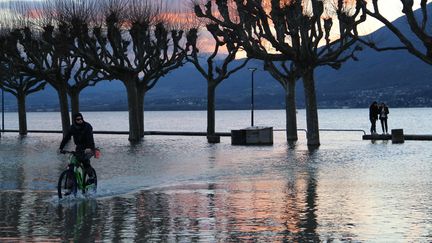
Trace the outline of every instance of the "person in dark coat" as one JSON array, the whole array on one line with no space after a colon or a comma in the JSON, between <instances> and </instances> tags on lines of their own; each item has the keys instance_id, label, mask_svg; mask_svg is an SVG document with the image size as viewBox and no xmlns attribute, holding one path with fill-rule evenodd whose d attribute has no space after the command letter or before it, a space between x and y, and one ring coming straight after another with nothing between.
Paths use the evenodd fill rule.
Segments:
<instances>
[{"instance_id":1,"label":"person in dark coat","mask_svg":"<svg viewBox=\"0 0 432 243\"><path fill-rule=\"evenodd\" d=\"M61 153L65 146L73 136L73 140L76 146L75 150L77 159L83 164L85 170L90 177L91 168L90 163L90 159L93 155L95 150L95 146L93 134L93 129L91 125L83 120L83 117L81 113L77 113L73 115L73 123L68 132L61 142L59 149Z\"/></svg>"},{"instance_id":2,"label":"person in dark coat","mask_svg":"<svg viewBox=\"0 0 432 243\"><path fill-rule=\"evenodd\" d=\"M387 121L389 112L389 108L384 102L380 104L379 111L379 118L380 120L383 133L384 134L388 134L388 126Z\"/></svg>"},{"instance_id":3,"label":"person in dark coat","mask_svg":"<svg viewBox=\"0 0 432 243\"><path fill-rule=\"evenodd\" d=\"M369 110L369 118L371 123L371 127L370 130L371 134L376 134L376 122L378 119L379 110L378 103L375 101L370 105Z\"/></svg>"}]
</instances>

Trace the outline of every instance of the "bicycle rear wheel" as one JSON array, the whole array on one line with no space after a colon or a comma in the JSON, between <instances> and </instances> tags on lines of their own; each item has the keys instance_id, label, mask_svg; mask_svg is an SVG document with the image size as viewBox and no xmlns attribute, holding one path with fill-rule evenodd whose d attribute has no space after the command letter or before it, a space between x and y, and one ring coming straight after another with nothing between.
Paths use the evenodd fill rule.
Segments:
<instances>
[{"instance_id":1,"label":"bicycle rear wheel","mask_svg":"<svg viewBox=\"0 0 432 243\"><path fill-rule=\"evenodd\" d=\"M58 185L57 188L58 192L58 196L60 199L64 196L67 196L72 194L76 197L77 189L77 182L74 173L70 170L66 170L61 173L61 174L58 181Z\"/></svg>"},{"instance_id":2,"label":"bicycle rear wheel","mask_svg":"<svg viewBox=\"0 0 432 243\"><path fill-rule=\"evenodd\" d=\"M83 193L85 193L88 191L95 193L97 189L97 175L95 170L92 166L90 169L91 173L89 174L93 176L90 176L86 173L84 173L84 179L83 181L85 182L83 190Z\"/></svg>"}]
</instances>

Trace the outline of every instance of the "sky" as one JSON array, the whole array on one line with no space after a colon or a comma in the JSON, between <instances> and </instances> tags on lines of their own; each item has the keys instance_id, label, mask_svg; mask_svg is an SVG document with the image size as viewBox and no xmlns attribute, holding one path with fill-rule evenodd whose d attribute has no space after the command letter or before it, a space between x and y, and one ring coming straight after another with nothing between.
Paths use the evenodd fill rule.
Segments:
<instances>
[{"instance_id":1,"label":"sky","mask_svg":"<svg viewBox=\"0 0 432 243\"><path fill-rule=\"evenodd\" d=\"M402 15L401 10L401 5L400 0L381 0L379 1L381 9L380 7L380 11L384 14L383 15L389 18L390 19L394 19L401 16ZM161 0L169 6L183 7L187 5L189 5L192 0ZM370 20L368 24L369 25L373 26L374 29L377 24L376 21L374 21ZM35 2L39 2L43 0L22 0L20 1ZM0 0L0 3L5 3L12 2L11 0ZM414 0L414 6L418 5L418 4L420 0ZM432 0L428 0L428 2L432 2Z\"/></svg>"},{"instance_id":2,"label":"sky","mask_svg":"<svg viewBox=\"0 0 432 243\"><path fill-rule=\"evenodd\" d=\"M380 6L380 11L388 20L392 21L401 16L402 14L402 7L401 0L379 0ZM361 35L365 35L370 33L374 31L383 26L383 24L373 18L368 17L366 21L359 26L359 31ZM167 6L175 8L182 8L190 5L192 0L161 0L168 5ZM200 40L202 49L207 49L207 51L211 51L213 49L213 45L211 40L206 40L210 38L207 36L202 34L202 36ZM419 6L420 0L414 0L414 7ZM12 2L9 0L0 0L0 8L2 3ZM34 2L40 2L40 0L23 0L21 1ZM0 15L6 16L8 12L3 12L0 10ZM432 2L432 0L428 0L428 2Z\"/></svg>"},{"instance_id":3,"label":"sky","mask_svg":"<svg viewBox=\"0 0 432 243\"><path fill-rule=\"evenodd\" d=\"M401 8L401 0L380 0L380 12L386 17L390 20L394 20L402 15ZM192 0L161 0L169 6L182 7L189 5ZM363 28L367 31L372 31L382 26L378 21L368 18L367 22ZM420 0L414 0L414 6L418 6ZM11 0L0 0L0 3L4 3L11 2ZM21 0L23 1L32 2L37 2L41 0ZM432 2L432 0L428 0L428 2Z\"/></svg>"}]
</instances>

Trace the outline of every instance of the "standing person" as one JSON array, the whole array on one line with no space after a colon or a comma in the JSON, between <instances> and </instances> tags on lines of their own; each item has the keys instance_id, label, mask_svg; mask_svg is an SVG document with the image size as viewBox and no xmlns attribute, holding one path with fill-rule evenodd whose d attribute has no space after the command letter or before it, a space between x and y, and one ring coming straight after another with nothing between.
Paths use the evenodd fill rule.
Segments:
<instances>
[{"instance_id":1,"label":"standing person","mask_svg":"<svg viewBox=\"0 0 432 243\"><path fill-rule=\"evenodd\" d=\"M93 176L91 173L92 172L90 162L90 158L94 155L95 147L93 135L93 130L91 125L83 120L83 117L81 113L76 113L73 117L73 123L68 132L61 142L59 149L61 153L64 147L71 138L72 136L74 142L76 146L75 150L77 159L82 163L86 172L90 178Z\"/></svg>"},{"instance_id":2,"label":"standing person","mask_svg":"<svg viewBox=\"0 0 432 243\"><path fill-rule=\"evenodd\" d=\"M383 133L384 134L388 134L388 126L387 122L389 111L388 106L383 102L382 102L379 108L379 118L380 120Z\"/></svg>"},{"instance_id":3,"label":"standing person","mask_svg":"<svg viewBox=\"0 0 432 243\"><path fill-rule=\"evenodd\" d=\"M370 105L369 110L369 118L371 123L371 127L370 130L371 134L376 134L376 122L378 119L379 110L378 103L375 101Z\"/></svg>"}]
</instances>

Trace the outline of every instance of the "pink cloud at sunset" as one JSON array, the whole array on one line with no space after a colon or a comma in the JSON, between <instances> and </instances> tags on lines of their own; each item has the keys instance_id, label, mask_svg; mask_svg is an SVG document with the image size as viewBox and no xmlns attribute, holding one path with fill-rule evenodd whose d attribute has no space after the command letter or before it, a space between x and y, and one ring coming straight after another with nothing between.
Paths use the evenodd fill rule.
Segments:
<instances>
[{"instance_id":1,"label":"pink cloud at sunset","mask_svg":"<svg viewBox=\"0 0 432 243\"><path fill-rule=\"evenodd\" d=\"M214 49L214 41L212 37L205 29L205 25L204 20L197 20L193 13L193 2L199 2L203 3L207 0L162 0L162 4L166 10L162 15L164 19L168 19L173 25L181 28L196 27L201 24L199 36L199 47L201 53L211 53ZM400 0L391 1L383 0L379 0L380 10L383 14L386 17L391 21L401 16L402 12ZM380 22L372 18L367 18L366 22L360 25L359 30L362 35L368 34L383 26ZM26 16L36 19L41 16L40 10L34 9L27 12ZM280 4L290 4L293 0L282 0ZM348 4L354 4L356 0L344 0ZM415 0L414 6L419 6L419 0ZM237 57L245 57L244 53L240 53ZM268 0L263 3L267 5L271 2ZM308 5L309 1L304 1L305 6ZM331 4L330 2L337 0L330 0L326 3ZM224 54L224 48L220 51ZM41 1L31 1L34 2L43 2ZM432 0L427 1L432 3Z\"/></svg>"}]
</instances>

